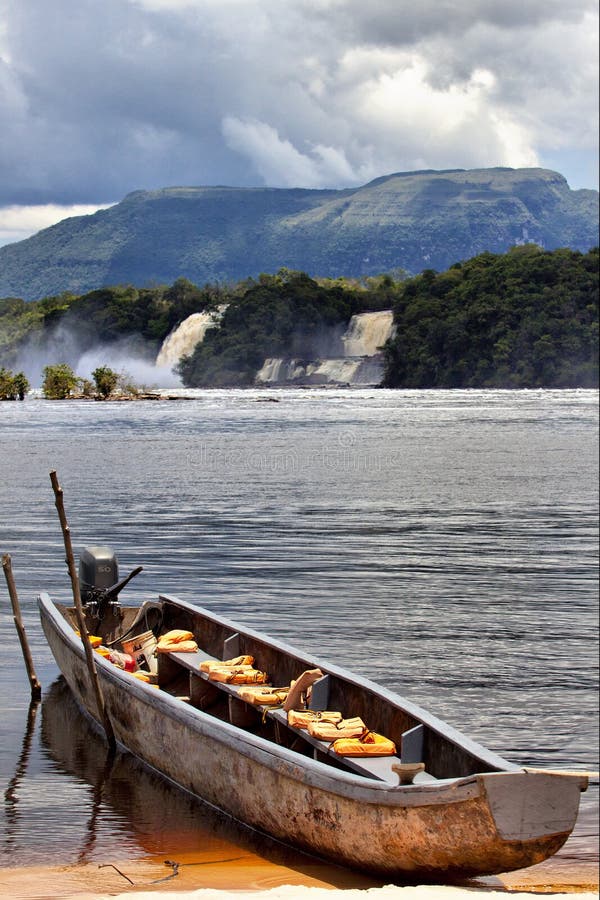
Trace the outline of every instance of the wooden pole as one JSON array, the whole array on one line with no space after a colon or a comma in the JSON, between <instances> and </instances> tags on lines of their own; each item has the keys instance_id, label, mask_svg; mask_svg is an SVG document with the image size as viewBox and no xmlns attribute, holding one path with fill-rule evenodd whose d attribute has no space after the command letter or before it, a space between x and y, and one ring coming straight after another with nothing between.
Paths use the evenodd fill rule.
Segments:
<instances>
[{"instance_id":1,"label":"wooden pole","mask_svg":"<svg viewBox=\"0 0 600 900\"><path fill-rule=\"evenodd\" d=\"M66 560L71 581L74 602L79 630L86 658L86 661L99 715L102 722L108 743L112 751L115 747L115 739L111 721L107 713L95 663L92 648L88 638L88 633L80 593L79 581L74 559L69 526L65 514L63 498L63 491L59 484L56 471L50 471L50 477L55 496L55 504L57 509L62 530L66 554Z\"/></svg>"},{"instance_id":2,"label":"wooden pole","mask_svg":"<svg viewBox=\"0 0 600 900\"><path fill-rule=\"evenodd\" d=\"M12 570L10 554L4 554L2 558L2 566L4 571L13 612L13 618L20 642L31 687L31 695L32 699L40 699L41 695L41 685L36 675L24 625L22 620L19 601Z\"/></svg>"}]
</instances>

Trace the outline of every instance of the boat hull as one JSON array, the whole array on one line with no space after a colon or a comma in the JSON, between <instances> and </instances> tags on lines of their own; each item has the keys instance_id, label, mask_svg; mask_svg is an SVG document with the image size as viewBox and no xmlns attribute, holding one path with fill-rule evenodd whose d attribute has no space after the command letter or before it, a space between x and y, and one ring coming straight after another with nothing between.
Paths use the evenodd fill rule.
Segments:
<instances>
[{"instance_id":1,"label":"boat hull","mask_svg":"<svg viewBox=\"0 0 600 900\"><path fill-rule=\"evenodd\" d=\"M532 865L555 853L568 837L577 817L580 789L577 779L552 774L517 771L488 773L418 785L398 787L334 769L224 722L136 679L98 657L97 666L107 711L118 743L179 786L257 830L323 858L387 879L401 881L453 879L508 871ZM82 646L49 599L40 598L42 624L53 655L79 704L98 722L98 717Z\"/></svg>"}]
</instances>

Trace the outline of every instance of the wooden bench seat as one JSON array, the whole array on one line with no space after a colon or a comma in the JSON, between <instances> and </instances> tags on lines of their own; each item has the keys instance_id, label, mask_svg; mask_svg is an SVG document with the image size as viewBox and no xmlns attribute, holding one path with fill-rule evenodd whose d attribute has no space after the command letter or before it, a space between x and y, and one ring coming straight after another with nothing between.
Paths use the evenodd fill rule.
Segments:
<instances>
[{"instance_id":1,"label":"wooden bench seat","mask_svg":"<svg viewBox=\"0 0 600 900\"><path fill-rule=\"evenodd\" d=\"M315 739L307 730L295 728L288 725L286 712L281 708L258 706L248 703L239 697L240 685L211 681L208 673L200 670L200 664L208 660L218 662L217 658L200 649L196 652L185 653L173 651L159 655L159 685L161 681L161 674L172 662L188 670L190 674L190 702L202 709L208 699L223 691L229 698L229 718L231 723L242 726L249 718L264 715L275 723L276 729L283 729L313 747L314 756L328 757L355 773L395 785L399 783L399 777L392 767L405 762L418 762L413 757L418 753L419 741L422 737L422 725L407 733L407 744L411 749L411 759L401 759L397 756L373 757L351 757L338 755L331 748L331 742ZM326 675L313 686L312 708L327 709L329 676ZM437 780L427 772L419 772L412 780L416 784ZM236 649L236 635L228 640L229 646L225 648L224 659L233 657L226 652Z\"/></svg>"},{"instance_id":2,"label":"wooden bench seat","mask_svg":"<svg viewBox=\"0 0 600 900\"><path fill-rule=\"evenodd\" d=\"M342 763L351 770L359 774L397 785L400 777L393 769L393 765L400 765L403 761L397 756L365 757L355 757L343 756L335 752L331 746L331 742L320 740L314 737L305 729L300 729L288 725L286 712L281 709L271 709L267 711L267 715L275 720L279 725L284 727L314 747L316 752ZM413 777L413 783L422 783L437 780L428 773L423 771Z\"/></svg>"},{"instance_id":3,"label":"wooden bench seat","mask_svg":"<svg viewBox=\"0 0 600 900\"><path fill-rule=\"evenodd\" d=\"M217 658L213 657L201 650L193 652L181 652L171 651L159 656L164 656L176 661L182 666L188 669L195 674L203 676L207 673L200 672L200 664L205 661L210 661L219 662Z\"/></svg>"},{"instance_id":4,"label":"wooden bench seat","mask_svg":"<svg viewBox=\"0 0 600 900\"><path fill-rule=\"evenodd\" d=\"M174 666L188 670L189 674L189 685L188 698L190 703L200 709L205 709L221 694L227 695L229 699L229 722L244 727L248 722L248 716L243 714L246 704L238 696L239 686L220 682L210 681L208 673L200 671L200 664L208 660L216 662L221 661L200 649L194 652L181 652L173 651L159 654L158 660L158 682L160 686L166 682L173 676ZM233 705L234 701L238 709Z\"/></svg>"}]
</instances>

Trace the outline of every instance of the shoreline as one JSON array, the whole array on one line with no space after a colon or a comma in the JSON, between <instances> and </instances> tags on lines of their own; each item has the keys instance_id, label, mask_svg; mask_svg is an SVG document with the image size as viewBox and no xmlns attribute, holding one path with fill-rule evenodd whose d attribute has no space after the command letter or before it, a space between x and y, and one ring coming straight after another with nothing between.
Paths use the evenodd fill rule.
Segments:
<instances>
[{"instance_id":1,"label":"shoreline","mask_svg":"<svg viewBox=\"0 0 600 900\"><path fill-rule=\"evenodd\" d=\"M332 867L316 861L300 870L271 862L249 852L233 858L214 855L207 859L195 851L178 855L177 863L170 863L162 857L148 857L136 860L76 863L53 866L43 865L0 868L0 894L19 900L88 900L108 897L171 894L202 898L205 893L222 892L218 896L225 898L253 892L259 898L277 887L276 896L293 900L299 893L308 897L355 898L367 897L371 900L415 899L432 900L437 895L458 900L466 900L474 895L573 895L597 897L599 886L597 861L553 858L530 868L500 875L475 878L458 885L405 886L379 885L357 873L342 869L332 871Z\"/></svg>"}]
</instances>

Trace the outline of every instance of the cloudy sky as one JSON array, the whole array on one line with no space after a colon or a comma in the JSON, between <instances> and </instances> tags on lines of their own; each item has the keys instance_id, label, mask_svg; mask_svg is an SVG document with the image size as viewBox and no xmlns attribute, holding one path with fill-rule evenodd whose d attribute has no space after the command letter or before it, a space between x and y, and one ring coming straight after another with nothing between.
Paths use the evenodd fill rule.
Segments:
<instances>
[{"instance_id":1,"label":"cloudy sky","mask_svg":"<svg viewBox=\"0 0 600 900\"><path fill-rule=\"evenodd\" d=\"M598 187L598 10L594 0L268 0L0 0L0 243L19 239L60 219L118 201L129 191L175 185L209 185L335 187L358 185L382 174L425 168L466 168L492 166L541 166L561 171L573 188Z\"/></svg>"}]
</instances>

